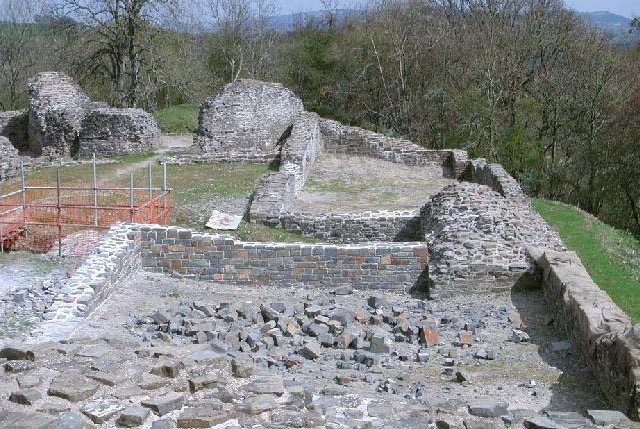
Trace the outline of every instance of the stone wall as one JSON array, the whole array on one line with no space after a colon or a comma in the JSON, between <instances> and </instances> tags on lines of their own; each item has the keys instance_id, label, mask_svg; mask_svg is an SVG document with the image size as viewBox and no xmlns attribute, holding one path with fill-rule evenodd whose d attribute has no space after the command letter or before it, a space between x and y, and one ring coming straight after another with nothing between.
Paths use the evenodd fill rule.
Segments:
<instances>
[{"instance_id":1,"label":"stone wall","mask_svg":"<svg viewBox=\"0 0 640 429\"><path fill-rule=\"evenodd\" d=\"M506 171L502 165L498 164L488 164L485 159L479 158L468 161L462 177L466 181L488 186L506 198L517 200L525 200L528 204L528 199L515 179Z\"/></svg>"},{"instance_id":2,"label":"stone wall","mask_svg":"<svg viewBox=\"0 0 640 429\"><path fill-rule=\"evenodd\" d=\"M591 279L575 252L540 251L533 248L531 254L543 272L543 287L545 297L555 324L566 332L595 375L603 392L614 407L636 420L640 417L640 325L634 325L628 316Z\"/></svg>"},{"instance_id":3,"label":"stone wall","mask_svg":"<svg viewBox=\"0 0 640 429\"><path fill-rule=\"evenodd\" d=\"M85 110L90 103L89 97L82 90L72 79L63 73L53 72L46 72L39 74L28 83L30 104L29 111L29 138L30 150L34 156L66 157L71 154L72 147L77 146L79 137L81 122L85 114Z\"/></svg>"},{"instance_id":4,"label":"stone wall","mask_svg":"<svg viewBox=\"0 0 640 429\"><path fill-rule=\"evenodd\" d=\"M99 108L87 113L81 124L79 156L84 157L90 157L94 153L99 157L107 157L147 152L158 143L160 136L160 130L153 116L141 109L129 109Z\"/></svg>"},{"instance_id":5,"label":"stone wall","mask_svg":"<svg viewBox=\"0 0 640 429\"><path fill-rule=\"evenodd\" d=\"M20 164L21 160L18 151L6 137L0 135L0 181L6 180L8 178L16 176L20 173Z\"/></svg>"},{"instance_id":6,"label":"stone wall","mask_svg":"<svg viewBox=\"0 0 640 429\"><path fill-rule=\"evenodd\" d=\"M526 251L526 245L534 245L559 250L564 250L561 240L557 235L532 208L521 200L506 198L487 186L465 182L459 182L448 186L434 197L422 210L422 229L431 253L430 276L439 294L456 294L461 288L467 293L472 288L476 291L512 286L514 280L534 270Z\"/></svg>"},{"instance_id":7,"label":"stone wall","mask_svg":"<svg viewBox=\"0 0 640 429\"><path fill-rule=\"evenodd\" d=\"M280 158L280 171L286 174L292 174L295 178L295 189L296 193L302 189L308 176L313 163L323 148L323 141L319 126L319 117L316 113L303 112L295 119L292 129L291 134L286 140L283 145Z\"/></svg>"},{"instance_id":8,"label":"stone wall","mask_svg":"<svg viewBox=\"0 0 640 429\"><path fill-rule=\"evenodd\" d=\"M131 231L139 231L141 239L142 263L145 269L208 280L250 285L264 284L287 286L303 284L319 287L333 287L348 285L362 289L408 290L414 288L423 288L426 283L425 274L428 263L428 253L425 245L420 243L372 243L365 245L342 245L287 243L250 243L238 241L229 236L203 234L173 227L147 226L134 226Z\"/></svg>"},{"instance_id":9,"label":"stone wall","mask_svg":"<svg viewBox=\"0 0 640 429\"><path fill-rule=\"evenodd\" d=\"M12 145L21 152L25 152L29 150L28 131L28 113L25 111L7 111L5 112L0 112L0 136L8 138Z\"/></svg>"},{"instance_id":10,"label":"stone wall","mask_svg":"<svg viewBox=\"0 0 640 429\"><path fill-rule=\"evenodd\" d=\"M231 158L246 158L258 154L270 154L272 160L277 158L279 151L279 145L287 134L294 120L303 110L303 103L294 93L280 84L244 79L230 84L221 89L215 96L207 100L201 105L199 117L199 126L194 140L203 154L219 154Z\"/></svg>"},{"instance_id":11,"label":"stone wall","mask_svg":"<svg viewBox=\"0 0 640 429\"><path fill-rule=\"evenodd\" d=\"M332 153L353 154L381 159L399 164L440 167L444 168L442 175L448 177L458 177L466 167L467 157L466 151L460 150L431 150L423 148L407 140L390 137L364 129L344 125L336 121L323 118L320 122L320 127L325 143L325 152Z\"/></svg>"},{"instance_id":12,"label":"stone wall","mask_svg":"<svg viewBox=\"0 0 640 429\"><path fill-rule=\"evenodd\" d=\"M285 229L301 232L305 236L313 237L326 242L339 243L356 243L374 241L421 241L420 213L416 211L408 211L380 211L357 213L332 214L322 215L299 213L287 213L281 217L282 225Z\"/></svg>"},{"instance_id":13,"label":"stone wall","mask_svg":"<svg viewBox=\"0 0 640 429\"><path fill-rule=\"evenodd\" d=\"M284 216L292 211L295 197L295 176L291 174L287 174L283 172L271 173L263 177L256 186L250 209L249 216L250 221L254 223L261 223L271 226L281 226L281 221Z\"/></svg>"},{"instance_id":14,"label":"stone wall","mask_svg":"<svg viewBox=\"0 0 640 429\"><path fill-rule=\"evenodd\" d=\"M139 234L126 225L114 225L103 239L95 251L91 253L77 270L64 289L65 292L56 296L52 305L45 315L45 322L33 333L39 340L48 339L54 341L68 338L85 316L106 299L113 290L133 273L140 270L141 264L141 253Z\"/></svg>"}]
</instances>

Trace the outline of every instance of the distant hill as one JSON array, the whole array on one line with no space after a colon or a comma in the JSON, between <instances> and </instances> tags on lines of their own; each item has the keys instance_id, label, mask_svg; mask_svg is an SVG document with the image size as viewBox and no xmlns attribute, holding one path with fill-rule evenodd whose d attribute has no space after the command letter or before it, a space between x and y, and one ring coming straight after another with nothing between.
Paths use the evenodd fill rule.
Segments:
<instances>
[{"instance_id":1,"label":"distant hill","mask_svg":"<svg viewBox=\"0 0 640 429\"><path fill-rule=\"evenodd\" d=\"M269 19L269 27L273 30L280 32L289 32L293 31L297 28L312 25L319 27L326 27L327 25L325 13L324 11L313 11L311 12L275 16ZM338 9L333 12L336 18L336 23L339 27L343 25L348 18L355 16L361 15L364 11L353 9Z\"/></svg>"},{"instance_id":2,"label":"distant hill","mask_svg":"<svg viewBox=\"0 0 640 429\"><path fill-rule=\"evenodd\" d=\"M625 44L631 44L640 42L640 33L629 34L630 26L632 19L606 11L598 11L596 12L585 12L581 13L587 22L593 25L612 37L615 42L619 42Z\"/></svg>"}]
</instances>

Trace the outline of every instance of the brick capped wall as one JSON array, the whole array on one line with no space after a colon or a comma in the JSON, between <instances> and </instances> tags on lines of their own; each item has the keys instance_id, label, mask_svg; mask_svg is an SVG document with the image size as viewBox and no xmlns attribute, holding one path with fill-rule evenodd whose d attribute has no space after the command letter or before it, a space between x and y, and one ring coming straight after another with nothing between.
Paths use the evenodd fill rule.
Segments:
<instances>
[{"instance_id":1,"label":"brick capped wall","mask_svg":"<svg viewBox=\"0 0 640 429\"><path fill-rule=\"evenodd\" d=\"M428 263L428 250L424 243L369 243L365 245L346 245L283 243L258 243L242 242L228 236L203 234L174 227L131 225L131 232L140 232L142 264L143 268L148 270L198 278L207 280L249 285L262 284L289 286L299 284L307 284L318 287L332 287L347 285L362 289L406 290L426 287L426 271Z\"/></svg>"}]
</instances>

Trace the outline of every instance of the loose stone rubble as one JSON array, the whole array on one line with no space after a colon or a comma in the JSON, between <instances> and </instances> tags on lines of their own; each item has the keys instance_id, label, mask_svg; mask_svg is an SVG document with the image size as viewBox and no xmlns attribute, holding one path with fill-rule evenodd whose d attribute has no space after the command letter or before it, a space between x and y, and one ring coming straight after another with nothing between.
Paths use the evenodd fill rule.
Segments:
<instances>
[{"instance_id":1,"label":"loose stone rubble","mask_svg":"<svg viewBox=\"0 0 640 429\"><path fill-rule=\"evenodd\" d=\"M33 345L0 343L0 353L5 369L0 381L0 428L9 429L19 416L27 424L61 424L71 418L87 427L160 427L291 428L373 428L476 427L529 427L546 422L563 425L569 416L586 424L592 415L602 425L621 416L588 410L608 410L572 348L547 349L546 343L565 341L540 314L545 305L540 292L475 298L471 308L460 298L429 301L396 294L371 294L346 287L329 290L273 288L246 289L223 284L208 284L166 278L160 275L141 274L129 280L128 287L116 291L77 330L71 341ZM513 342L512 331L525 325L530 338L524 342ZM635 427L626 419L616 427Z\"/></svg>"}]
</instances>

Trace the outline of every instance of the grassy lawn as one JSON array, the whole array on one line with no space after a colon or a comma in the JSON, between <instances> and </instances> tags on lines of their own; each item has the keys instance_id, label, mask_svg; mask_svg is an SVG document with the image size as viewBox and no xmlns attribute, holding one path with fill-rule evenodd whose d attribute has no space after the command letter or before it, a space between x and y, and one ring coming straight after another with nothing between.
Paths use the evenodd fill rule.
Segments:
<instances>
[{"instance_id":1,"label":"grassy lawn","mask_svg":"<svg viewBox=\"0 0 640 429\"><path fill-rule=\"evenodd\" d=\"M612 227L570 205L547 200L534 199L533 203L535 208L543 217L560 235L567 247L577 252L590 275L597 284L610 295L613 300L636 322L640 322L640 242L630 234Z\"/></svg>"},{"instance_id":2,"label":"grassy lawn","mask_svg":"<svg viewBox=\"0 0 640 429\"><path fill-rule=\"evenodd\" d=\"M198 118L199 106L192 104L182 104L158 110L154 114L160 128L163 133L172 134L194 133L197 128L198 124Z\"/></svg>"}]
</instances>

